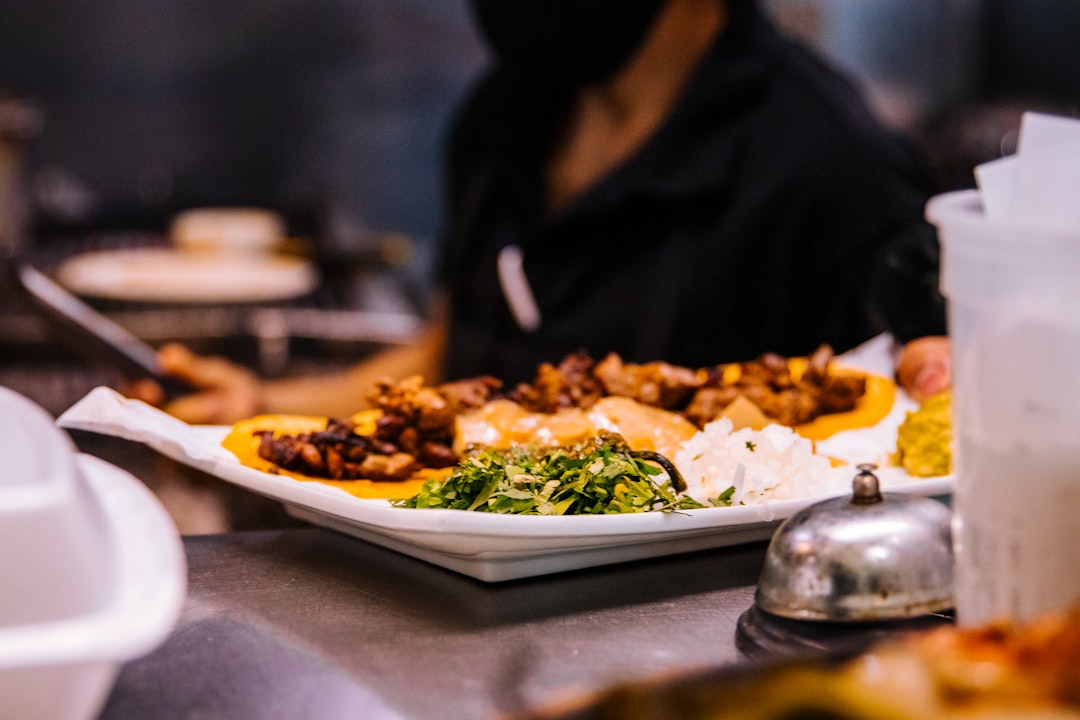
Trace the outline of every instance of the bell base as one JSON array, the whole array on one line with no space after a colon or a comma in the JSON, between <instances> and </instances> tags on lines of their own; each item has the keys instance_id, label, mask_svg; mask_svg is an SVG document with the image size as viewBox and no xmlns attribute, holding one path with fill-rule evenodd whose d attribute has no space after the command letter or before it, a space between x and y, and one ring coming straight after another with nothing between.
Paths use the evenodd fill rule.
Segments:
<instances>
[{"instance_id":1,"label":"bell base","mask_svg":"<svg viewBox=\"0 0 1080 720\"><path fill-rule=\"evenodd\" d=\"M754 604L739 617L736 629L736 647L746 657L752 659L816 655L841 656L855 655L875 643L905 632L920 631L954 623L952 612L932 613L904 619L854 622L835 622L789 619L767 612Z\"/></svg>"}]
</instances>

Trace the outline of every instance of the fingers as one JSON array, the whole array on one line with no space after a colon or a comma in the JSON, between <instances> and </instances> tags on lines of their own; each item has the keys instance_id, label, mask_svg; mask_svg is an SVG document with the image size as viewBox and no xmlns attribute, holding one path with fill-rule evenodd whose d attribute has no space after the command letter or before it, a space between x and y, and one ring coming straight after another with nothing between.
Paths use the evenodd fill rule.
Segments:
<instances>
[{"instance_id":1,"label":"fingers","mask_svg":"<svg viewBox=\"0 0 1080 720\"><path fill-rule=\"evenodd\" d=\"M137 399L152 405L157 406L161 405L165 398L164 390L160 384L153 380L148 378L143 378L132 381L123 387L122 391L126 396Z\"/></svg>"},{"instance_id":2,"label":"fingers","mask_svg":"<svg viewBox=\"0 0 1080 720\"><path fill-rule=\"evenodd\" d=\"M934 336L916 339L905 345L898 356L896 375L901 386L918 402L922 402L932 395L947 389L952 385L952 373L950 347L947 337Z\"/></svg>"},{"instance_id":3,"label":"fingers","mask_svg":"<svg viewBox=\"0 0 1080 720\"><path fill-rule=\"evenodd\" d=\"M183 345L175 344L167 344L160 349L158 355L161 368L165 374L182 380L196 388L211 388L225 386L235 382L250 371L221 357L196 355Z\"/></svg>"},{"instance_id":4,"label":"fingers","mask_svg":"<svg viewBox=\"0 0 1080 720\"><path fill-rule=\"evenodd\" d=\"M159 362L163 372L186 382L198 391L167 403L163 409L190 424L228 424L255 414L260 406L261 386L256 375L248 369L220 357L207 357L196 355L180 344L169 344L159 349Z\"/></svg>"},{"instance_id":5,"label":"fingers","mask_svg":"<svg viewBox=\"0 0 1080 720\"><path fill-rule=\"evenodd\" d=\"M230 386L207 389L175 399L164 406L165 411L190 424L230 424L258 413L260 404L260 394L257 382L243 382Z\"/></svg>"},{"instance_id":6,"label":"fingers","mask_svg":"<svg viewBox=\"0 0 1080 720\"><path fill-rule=\"evenodd\" d=\"M181 378L186 372L188 367L197 357L185 346L178 343L168 343L158 349L158 360L161 371L165 374Z\"/></svg>"},{"instance_id":7,"label":"fingers","mask_svg":"<svg viewBox=\"0 0 1080 720\"><path fill-rule=\"evenodd\" d=\"M165 405L164 409L170 414L190 424L226 424L234 421L226 411L227 403L224 393L216 391L206 391L185 396L172 401Z\"/></svg>"}]
</instances>

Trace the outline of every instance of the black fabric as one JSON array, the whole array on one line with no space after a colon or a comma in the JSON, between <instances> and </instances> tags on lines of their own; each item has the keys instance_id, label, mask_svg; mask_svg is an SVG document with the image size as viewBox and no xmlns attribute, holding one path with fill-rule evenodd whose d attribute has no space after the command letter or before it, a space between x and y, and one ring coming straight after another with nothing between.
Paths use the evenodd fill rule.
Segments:
<instances>
[{"instance_id":1,"label":"black fabric","mask_svg":"<svg viewBox=\"0 0 1080 720\"><path fill-rule=\"evenodd\" d=\"M915 157L874 119L850 84L804 49L779 35L751 2L735 2L729 26L705 58L668 119L645 146L564 211L548 216L541 207L542 164L567 98L516 83L496 69L476 89L459 118L451 144L448 230L440 272L453 306L447 371L452 378L490 373L511 382L531 379L540 361L556 362L569 352L585 350L598 359L612 350L628 361L664 360L694 367L752 358L767 350L797 356L826 341L842 352L886 329L903 339L945 331L943 303L937 291L937 246L934 231L921 217L931 190ZM525 332L514 323L496 276L498 250L511 242L523 248L525 270L540 308L543 324L534 332Z\"/></svg>"},{"instance_id":2,"label":"black fabric","mask_svg":"<svg viewBox=\"0 0 1080 720\"><path fill-rule=\"evenodd\" d=\"M500 0L473 0L472 5L477 23L499 61L507 70L520 76L523 81L548 85L577 86L605 80L624 65L645 35L663 0Z\"/></svg>"}]
</instances>

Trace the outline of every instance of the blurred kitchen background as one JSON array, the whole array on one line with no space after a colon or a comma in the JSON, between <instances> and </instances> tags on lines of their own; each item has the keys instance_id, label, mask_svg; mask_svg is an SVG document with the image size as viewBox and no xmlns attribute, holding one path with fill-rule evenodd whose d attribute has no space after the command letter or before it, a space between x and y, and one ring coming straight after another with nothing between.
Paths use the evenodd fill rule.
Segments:
<instances>
[{"instance_id":1,"label":"blurred kitchen background","mask_svg":"<svg viewBox=\"0 0 1080 720\"><path fill-rule=\"evenodd\" d=\"M0 385L10 386L58 413L96 384L117 384L120 375L109 364L88 358L86 343L53 327L21 297L9 268L26 263L53 278L64 264L89 252L167 246L169 221L181 210L202 206L254 206L274 209L287 221L286 249L319 271L318 284L293 296L255 302L167 302L157 298L83 296L90 307L154 346L171 339L252 364L266 375L333 369L387 344L408 342L425 311L442 208L440 171L446 122L486 59L463 0L6 0L0 4L0 107L6 92L9 113L0 125L0 198L0 250L9 270L0 276ZM1022 109L1075 114L1080 110L1080 0L767 0L767 6L786 30L818 48L859 80L881 116L925 147L944 189L971 186L973 165L1010 151ZM28 212L18 221L12 187Z\"/></svg>"}]
</instances>

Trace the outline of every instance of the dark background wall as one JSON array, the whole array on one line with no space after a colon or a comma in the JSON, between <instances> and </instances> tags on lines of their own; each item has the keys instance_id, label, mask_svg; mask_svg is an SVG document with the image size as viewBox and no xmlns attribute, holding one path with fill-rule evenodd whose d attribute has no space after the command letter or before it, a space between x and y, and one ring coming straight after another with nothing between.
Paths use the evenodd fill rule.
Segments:
<instances>
[{"instance_id":1,"label":"dark background wall","mask_svg":"<svg viewBox=\"0 0 1080 720\"><path fill-rule=\"evenodd\" d=\"M32 150L40 219L52 224L160 224L179 208L204 204L260 203L302 216L327 204L374 228L401 231L427 241L439 227L441 154L446 121L485 59L463 0L4 0L0 5L0 85L38 103L46 123ZM944 154L966 146L965 136L998 138L1024 105L1073 112L1080 106L1080 0L762 0L784 23L858 77L887 119L912 130L930 130L935 147ZM986 142L952 160L964 181Z\"/></svg>"},{"instance_id":2,"label":"dark background wall","mask_svg":"<svg viewBox=\"0 0 1080 720\"><path fill-rule=\"evenodd\" d=\"M1014 150L1016 133L1025 109L1080 117L1080 0L764 0L782 24L856 77L883 119L909 133L923 143L943 189L974 186L974 166Z\"/></svg>"},{"instance_id":3,"label":"dark background wall","mask_svg":"<svg viewBox=\"0 0 1080 720\"><path fill-rule=\"evenodd\" d=\"M1080 111L1080 3L1076 0L986 0L985 27L986 41L983 54L983 92L991 97L1026 98L1054 103Z\"/></svg>"},{"instance_id":4,"label":"dark background wall","mask_svg":"<svg viewBox=\"0 0 1080 720\"><path fill-rule=\"evenodd\" d=\"M128 242L126 229L159 230L179 209L200 205L257 204L282 210L302 233L314 219L331 217L350 239L365 229L406 233L416 240L406 273L391 273L391 283L346 266L318 296L319 308L384 307L399 297L422 298L423 292L388 292L400 285L409 290L425 289L442 211L441 164L447 122L485 61L465 0L0 0L0 87L32 100L43 112L44 125L30 149L40 261L95 247L104 240ZM972 167L1009 149L1007 141L1026 108L1080 115L1080 0L761 0L788 31L806 40L859 80L884 119L923 140L945 188L972 185ZM57 413L97 384L109 384L115 376L72 356L0 292L0 384L18 389ZM183 309L139 307L132 312L148 312L155 338L178 339L237 358L250 358L253 344L247 324L218 336L210 319L243 317L227 307L214 317L202 311L187 325ZM292 356L327 363L357 356L357 342L291 344Z\"/></svg>"},{"instance_id":5,"label":"dark background wall","mask_svg":"<svg viewBox=\"0 0 1080 720\"><path fill-rule=\"evenodd\" d=\"M372 227L401 231L424 238L436 231L440 210L439 166L445 122L484 59L473 31L464 0L5 0L0 5L0 86L36 102L45 115L44 127L31 149L41 219L51 223L158 224L179 208L205 204L260 204L302 214L317 206L334 205Z\"/></svg>"}]
</instances>

